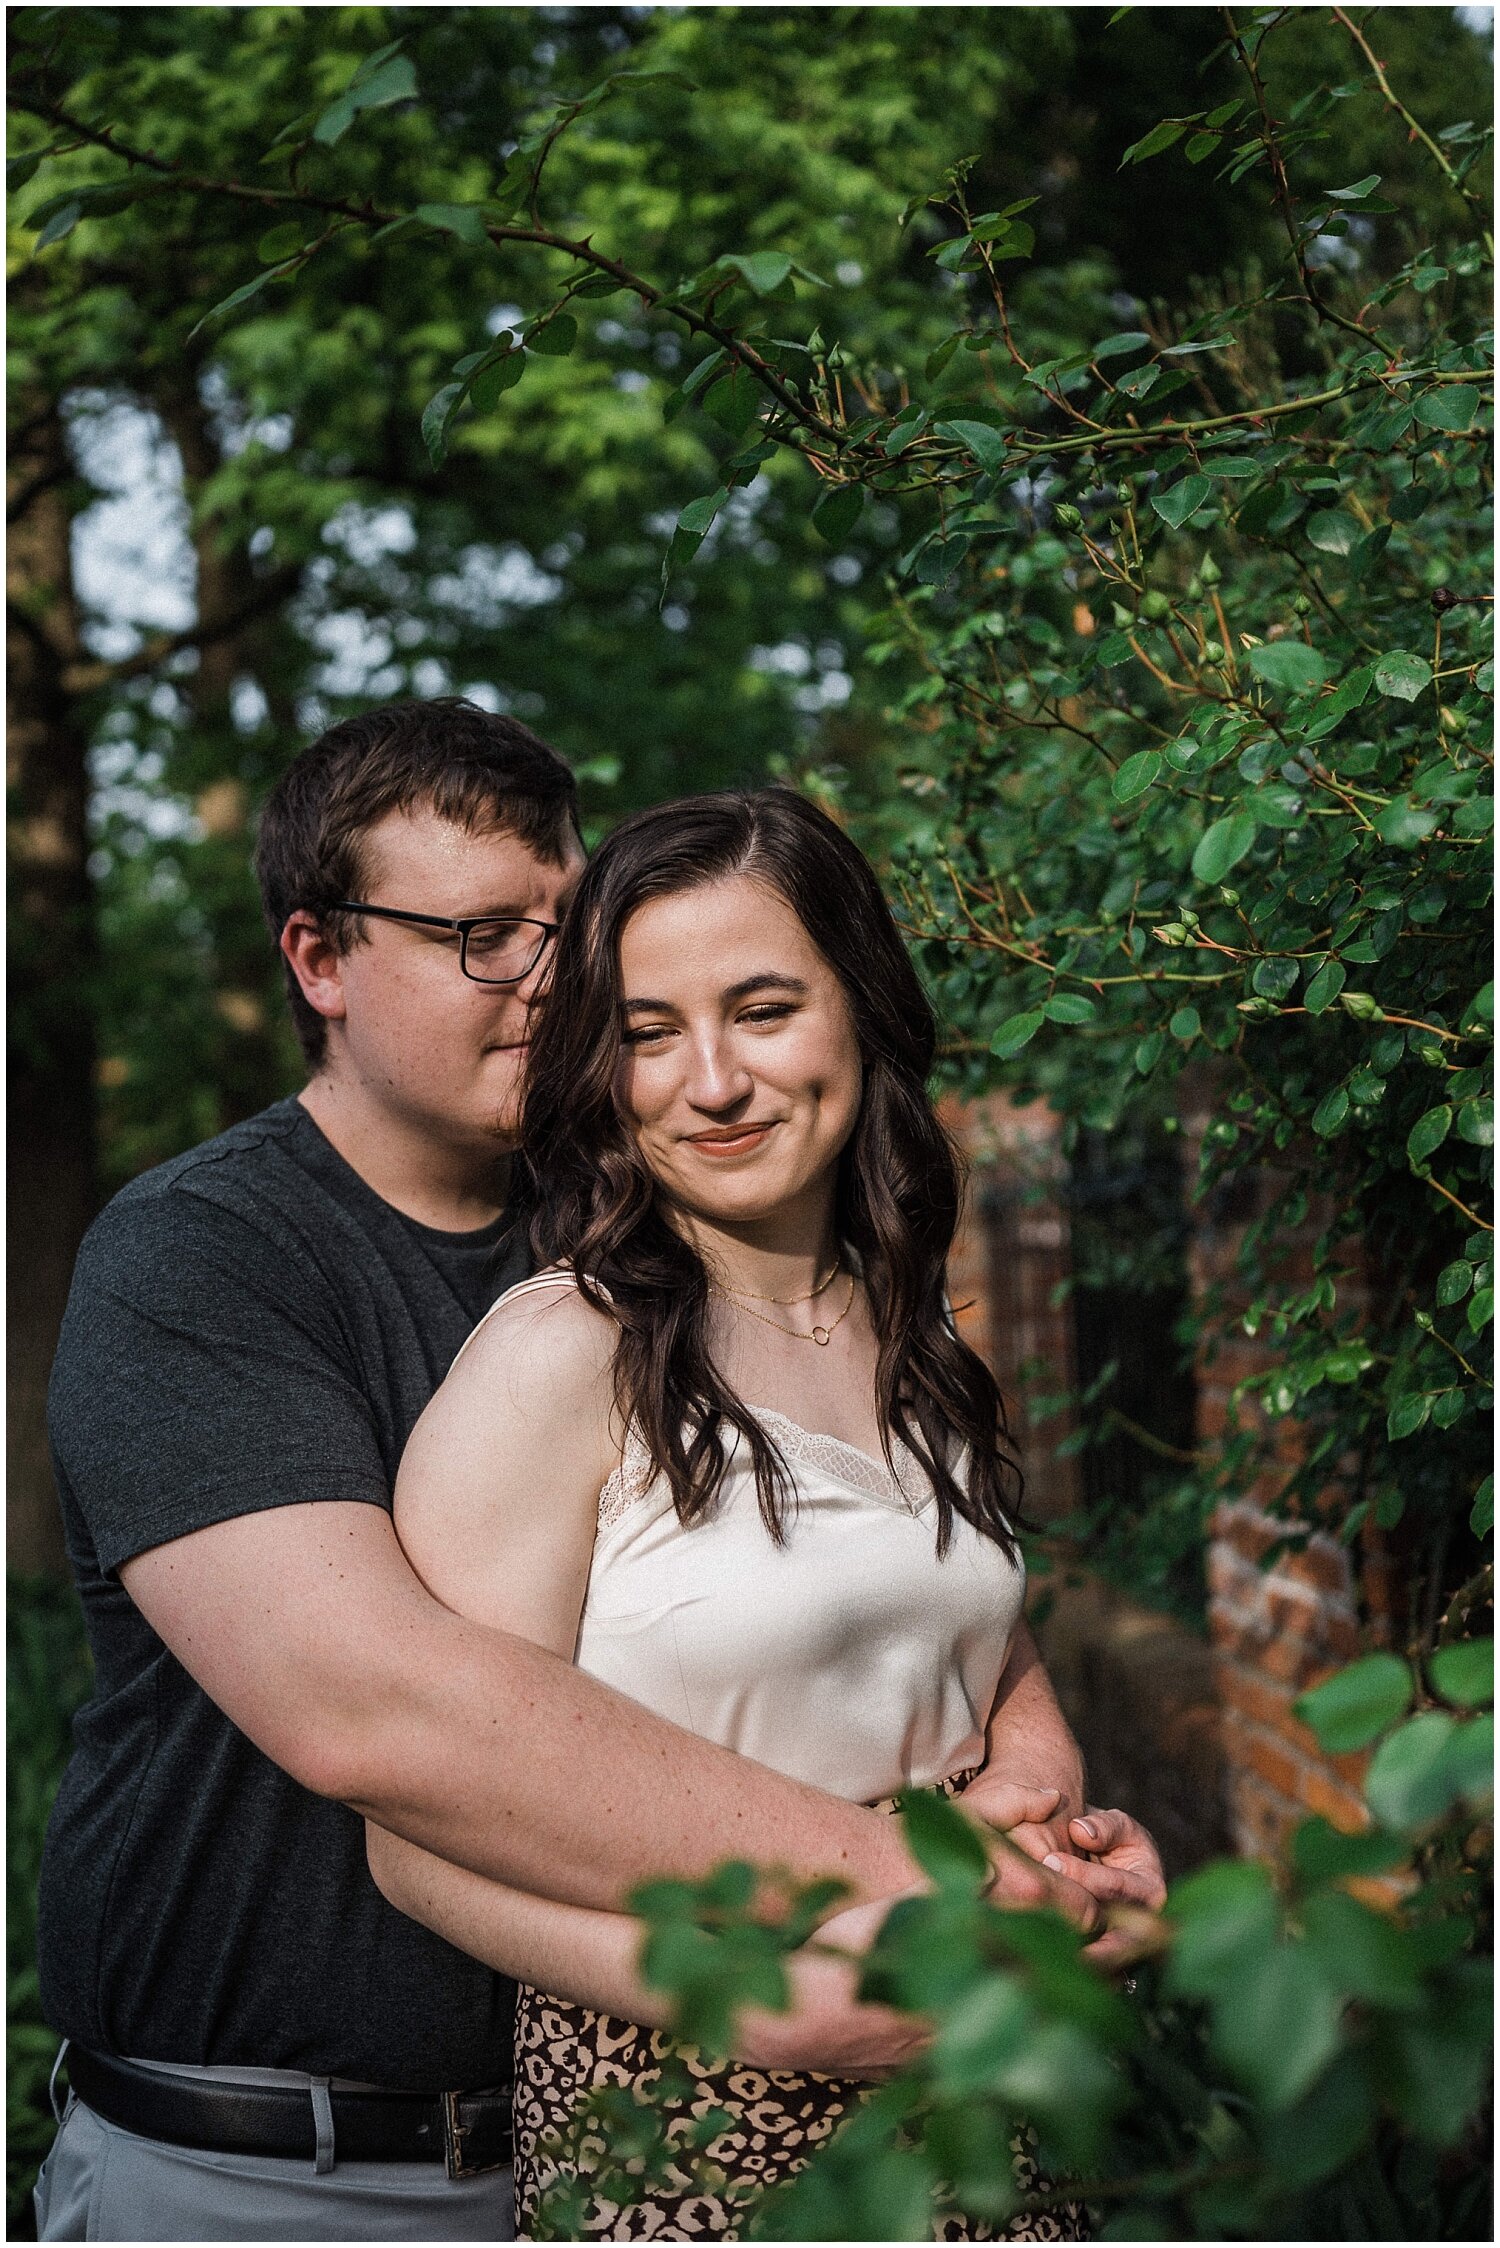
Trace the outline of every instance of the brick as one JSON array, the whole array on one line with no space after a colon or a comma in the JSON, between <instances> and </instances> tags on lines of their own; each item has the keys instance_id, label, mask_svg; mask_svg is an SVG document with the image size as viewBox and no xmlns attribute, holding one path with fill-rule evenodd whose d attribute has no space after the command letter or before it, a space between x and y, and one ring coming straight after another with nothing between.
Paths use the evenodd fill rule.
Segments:
<instances>
[{"instance_id":1,"label":"brick","mask_svg":"<svg viewBox=\"0 0 1500 2248\"><path fill-rule=\"evenodd\" d=\"M1310 1774L1304 1761L1269 1735L1255 1729L1235 1727L1239 1737L1235 1744L1236 1761L1241 1762L1289 1806L1298 1806L1308 1801L1307 1784Z\"/></svg>"},{"instance_id":2,"label":"brick","mask_svg":"<svg viewBox=\"0 0 1500 2248\"><path fill-rule=\"evenodd\" d=\"M1295 1694L1289 1686L1269 1680L1254 1670L1237 1663L1223 1662L1217 1668L1218 1689L1222 1704L1240 1715L1274 1731L1282 1732L1308 1753L1316 1753L1316 1739L1291 1714Z\"/></svg>"},{"instance_id":3,"label":"brick","mask_svg":"<svg viewBox=\"0 0 1500 2248\"><path fill-rule=\"evenodd\" d=\"M1346 1552L1325 1537L1315 1534L1306 1547L1284 1556L1278 1564L1279 1572L1298 1582L1349 1601L1352 1591L1352 1573Z\"/></svg>"},{"instance_id":4,"label":"brick","mask_svg":"<svg viewBox=\"0 0 1500 2248\"><path fill-rule=\"evenodd\" d=\"M1357 1789L1342 1783L1317 1766L1309 1766L1306 1771L1301 1799L1309 1812L1322 1816L1343 1831L1361 1832L1370 1824L1368 1811Z\"/></svg>"}]
</instances>

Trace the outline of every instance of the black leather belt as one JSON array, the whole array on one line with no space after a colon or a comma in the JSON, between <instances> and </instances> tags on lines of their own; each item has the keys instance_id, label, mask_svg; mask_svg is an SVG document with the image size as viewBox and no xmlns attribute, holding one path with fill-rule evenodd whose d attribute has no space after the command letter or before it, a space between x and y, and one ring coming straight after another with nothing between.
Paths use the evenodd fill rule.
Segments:
<instances>
[{"instance_id":1,"label":"black leather belt","mask_svg":"<svg viewBox=\"0 0 1500 2248\"><path fill-rule=\"evenodd\" d=\"M246 2085L158 2074L69 2045L65 2059L69 2080L80 2100L105 2120L135 2134L201 2150L315 2160L319 2151L316 2115L308 2088ZM510 2164L512 2156L510 2090L504 2089L434 2094L329 2089L336 2161L440 2161L451 2178L464 2178Z\"/></svg>"}]
</instances>

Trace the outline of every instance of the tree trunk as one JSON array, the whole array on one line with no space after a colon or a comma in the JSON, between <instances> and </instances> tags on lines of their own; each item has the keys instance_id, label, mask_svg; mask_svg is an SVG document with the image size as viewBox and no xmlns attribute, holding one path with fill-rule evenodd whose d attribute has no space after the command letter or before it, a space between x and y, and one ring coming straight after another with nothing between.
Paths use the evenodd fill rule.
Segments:
<instances>
[{"instance_id":1,"label":"tree trunk","mask_svg":"<svg viewBox=\"0 0 1500 2248\"><path fill-rule=\"evenodd\" d=\"M62 674L80 653L70 554L72 468L57 403L48 399L27 416L12 450L8 486L14 511L9 552L8 852L11 887L10 1103L7 1172L9 1203L7 1367L10 1396L8 1562L21 1571L61 1573L65 1567L61 1523L46 1446L45 1390L77 1249L96 1205L92 1002L94 933L87 865L87 742Z\"/></svg>"}]
</instances>

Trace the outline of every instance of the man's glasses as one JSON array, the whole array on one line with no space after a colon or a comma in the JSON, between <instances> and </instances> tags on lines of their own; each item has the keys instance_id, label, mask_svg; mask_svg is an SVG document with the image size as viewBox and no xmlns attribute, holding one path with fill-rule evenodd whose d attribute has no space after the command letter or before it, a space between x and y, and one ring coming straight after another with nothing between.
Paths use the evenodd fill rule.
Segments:
<instances>
[{"instance_id":1,"label":"man's glasses","mask_svg":"<svg viewBox=\"0 0 1500 2248\"><path fill-rule=\"evenodd\" d=\"M345 900L329 910L367 915L450 931L459 935L459 965L464 976L481 984L504 985L520 982L534 970L560 924L526 918L477 917L454 919Z\"/></svg>"}]
</instances>

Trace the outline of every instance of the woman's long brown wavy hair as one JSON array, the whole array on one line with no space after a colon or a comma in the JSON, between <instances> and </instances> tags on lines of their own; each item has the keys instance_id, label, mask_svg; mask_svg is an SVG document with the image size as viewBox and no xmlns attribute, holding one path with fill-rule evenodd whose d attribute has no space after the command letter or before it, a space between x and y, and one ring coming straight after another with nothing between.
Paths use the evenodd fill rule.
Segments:
<instances>
[{"instance_id":1,"label":"woman's long brown wavy hair","mask_svg":"<svg viewBox=\"0 0 1500 2248\"><path fill-rule=\"evenodd\" d=\"M552 983L534 1036L523 1124L538 1259L571 1264L583 1294L618 1326L614 1371L617 1409L668 1481L680 1520L690 1524L710 1506L726 1466L725 1424L738 1431L750 1448L762 1513L773 1538L784 1541L789 1476L775 1444L720 1374L706 1340L709 1278L700 1256L662 1212L657 1187L617 1106L615 1089L623 1042L620 940L627 919L648 901L736 876L757 880L789 903L843 986L863 1062L863 1091L857 1122L839 1161L834 1228L858 1261L878 1346L877 1401L888 1466L894 1437L914 1452L936 1490L939 1552L947 1550L955 1512L1013 1554L1010 1519L1020 1487L1000 1392L987 1367L956 1335L945 1301L945 1268L960 1209L959 1163L925 1092L935 1047L935 1021L870 865L831 819L789 789L699 795L633 816L611 833L587 866L559 937Z\"/></svg>"}]
</instances>

